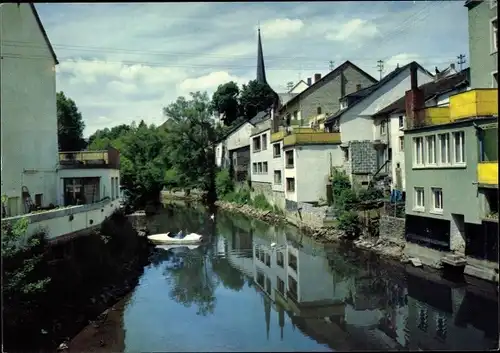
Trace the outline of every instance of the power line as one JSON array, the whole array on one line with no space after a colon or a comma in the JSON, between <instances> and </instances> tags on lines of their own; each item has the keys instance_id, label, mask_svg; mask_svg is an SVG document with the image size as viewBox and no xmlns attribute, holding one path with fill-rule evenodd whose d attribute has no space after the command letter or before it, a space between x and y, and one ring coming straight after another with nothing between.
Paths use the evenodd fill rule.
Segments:
<instances>
[{"instance_id":1,"label":"power line","mask_svg":"<svg viewBox=\"0 0 500 353\"><path fill-rule=\"evenodd\" d=\"M329 67L330 71L333 71L335 66L334 65L334 61L330 60L329 63Z\"/></svg>"}]
</instances>

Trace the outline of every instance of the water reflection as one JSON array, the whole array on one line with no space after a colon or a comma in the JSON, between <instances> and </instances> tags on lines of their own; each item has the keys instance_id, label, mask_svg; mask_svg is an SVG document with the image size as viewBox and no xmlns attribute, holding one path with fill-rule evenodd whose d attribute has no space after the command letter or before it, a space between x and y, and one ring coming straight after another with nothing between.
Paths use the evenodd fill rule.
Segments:
<instances>
[{"instance_id":1,"label":"water reflection","mask_svg":"<svg viewBox=\"0 0 500 353\"><path fill-rule=\"evenodd\" d=\"M125 314L126 351L176 350L181 351L201 350L236 351L349 350L488 349L496 347L498 340L498 303L494 293L489 295L470 287L459 287L417 269L408 272L383 265L374 257L343 247L319 247L292 228L277 228L243 216L218 213L215 223L210 221L208 215L192 209L184 209L156 217L151 222L158 232L186 229L210 236L208 245L190 249L186 247L158 249L134 294Z\"/></svg>"}]
</instances>

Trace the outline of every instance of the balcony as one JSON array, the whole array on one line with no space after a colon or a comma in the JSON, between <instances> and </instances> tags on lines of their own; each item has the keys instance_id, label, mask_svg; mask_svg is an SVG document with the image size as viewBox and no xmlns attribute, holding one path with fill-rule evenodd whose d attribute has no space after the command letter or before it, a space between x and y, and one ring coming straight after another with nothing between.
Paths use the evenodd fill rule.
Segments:
<instances>
[{"instance_id":1,"label":"balcony","mask_svg":"<svg viewBox=\"0 0 500 353\"><path fill-rule=\"evenodd\" d=\"M272 133L271 136L271 142L273 143L279 141L283 139L285 135L285 131L277 131L279 132Z\"/></svg>"},{"instance_id":2,"label":"balcony","mask_svg":"<svg viewBox=\"0 0 500 353\"><path fill-rule=\"evenodd\" d=\"M415 111L415 119L407 119L408 129L445 124L468 118L494 116L498 115L498 89L476 89L450 96L450 104L446 107L431 107Z\"/></svg>"},{"instance_id":3,"label":"balcony","mask_svg":"<svg viewBox=\"0 0 500 353\"><path fill-rule=\"evenodd\" d=\"M475 117L490 116L494 116L498 115L498 89L477 89L450 96L450 119L453 121L460 119Z\"/></svg>"},{"instance_id":4,"label":"balcony","mask_svg":"<svg viewBox=\"0 0 500 353\"><path fill-rule=\"evenodd\" d=\"M91 168L102 168L119 169L120 166L119 151L113 148L109 148L108 150L92 151L81 151L59 152L59 162L61 169Z\"/></svg>"},{"instance_id":5,"label":"balcony","mask_svg":"<svg viewBox=\"0 0 500 353\"><path fill-rule=\"evenodd\" d=\"M485 186L498 187L498 162L497 161L493 162L480 162L478 165L477 172L478 184Z\"/></svg>"},{"instance_id":6,"label":"balcony","mask_svg":"<svg viewBox=\"0 0 500 353\"><path fill-rule=\"evenodd\" d=\"M341 144L341 138L340 133L318 132L298 131L295 129L292 133L284 137L283 142L283 146L304 145L327 144ZM302 128L299 130L303 130L307 129L313 131L309 128Z\"/></svg>"}]
</instances>

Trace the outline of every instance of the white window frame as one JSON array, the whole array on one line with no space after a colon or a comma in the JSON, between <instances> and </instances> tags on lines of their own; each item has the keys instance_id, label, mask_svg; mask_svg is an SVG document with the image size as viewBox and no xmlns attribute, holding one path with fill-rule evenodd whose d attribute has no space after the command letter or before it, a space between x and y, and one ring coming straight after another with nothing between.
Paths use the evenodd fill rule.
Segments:
<instances>
[{"instance_id":1,"label":"white window frame","mask_svg":"<svg viewBox=\"0 0 500 353\"><path fill-rule=\"evenodd\" d=\"M413 137L413 165L416 167L423 167L424 165L425 152L424 143L424 138L423 136L419 136L417 137ZM417 158L418 151L417 148L417 140L419 140L420 138L421 144L420 159L420 163L418 163Z\"/></svg>"},{"instance_id":2,"label":"white window frame","mask_svg":"<svg viewBox=\"0 0 500 353\"><path fill-rule=\"evenodd\" d=\"M275 185L282 185L282 174L281 170L274 170L273 177L273 181ZM276 177L278 174L280 179L279 182L277 182Z\"/></svg>"},{"instance_id":3,"label":"white window frame","mask_svg":"<svg viewBox=\"0 0 500 353\"><path fill-rule=\"evenodd\" d=\"M452 132L453 142L453 164L456 165L461 166L465 166L466 164L466 160L465 135L465 131L463 130L457 130L459 131L454 131ZM462 156L461 161L457 161L456 148L456 138L457 134L463 134L460 136L464 136L462 138L461 151Z\"/></svg>"},{"instance_id":4,"label":"white window frame","mask_svg":"<svg viewBox=\"0 0 500 353\"><path fill-rule=\"evenodd\" d=\"M425 192L423 187L414 187L414 205L413 210L416 211L421 211L419 212L425 211ZM422 204L419 204L419 200L418 195L420 191L422 194Z\"/></svg>"},{"instance_id":5,"label":"white window frame","mask_svg":"<svg viewBox=\"0 0 500 353\"><path fill-rule=\"evenodd\" d=\"M404 136L401 136L398 138L399 142L399 150L400 152L404 152Z\"/></svg>"},{"instance_id":6,"label":"white window frame","mask_svg":"<svg viewBox=\"0 0 500 353\"><path fill-rule=\"evenodd\" d=\"M491 73L492 79L491 89L492 88L498 88L498 71L494 71ZM495 75L497 75L497 79L495 80ZM495 82L496 80L496 85L495 87Z\"/></svg>"},{"instance_id":7,"label":"white window frame","mask_svg":"<svg viewBox=\"0 0 500 353\"><path fill-rule=\"evenodd\" d=\"M443 212L443 195L442 188L435 187L431 188L432 196L432 213L438 214L442 214ZM437 200L438 198L438 202L436 202Z\"/></svg>"},{"instance_id":8,"label":"white window frame","mask_svg":"<svg viewBox=\"0 0 500 353\"><path fill-rule=\"evenodd\" d=\"M490 8L491 9L493 9L497 7L497 0L488 0Z\"/></svg>"},{"instance_id":9,"label":"white window frame","mask_svg":"<svg viewBox=\"0 0 500 353\"><path fill-rule=\"evenodd\" d=\"M403 115L399 115L398 118L398 124L399 130L403 130L404 129L405 121L405 116Z\"/></svg>"},{"instance_id":10,"label":"white window frame","mask_svg":"<svg viewBox=\"0 0 500 353\"><path fill-rule=\"evenodd\" d=\"M450 165L452 156L451 154L450 145L450 139L451 141L450 133L441 133L443 134L438 134L439 152L439 157L438 164L443 165L443 166ZM442 140L445 136L449 137L444 141L446 141L445 145L446 161L443 161L442 146Z\"/></svg>"},{"instance_id":11,"label":"white window frame","mask_svg":"<svg viewBox=\"0 0 500 353\"><path fill-rule=\"evenodd\" d=\"M387 125L385 120L382 120L380 124L380 134L381 136L385 136L386 135Z\"/></svg>"},{"instance_id":12,"label":"white window frame","mask_svg":"<svg viewBox=\"0 0 500 353\"><path fill-rule=\"evenodd\" d=\"M497 23L497 27L495 30L492 23L498 20L496 15L495 17L491 19L489 24L490 30L490 54L493 54L498 52L498 46L497 48L498 43L498 39L496 40L494 40L495 34L497 37L498 28L498 21ZM496 31L496 35L495 33Z\"/></svg>"},{"instance_id":13,"label":"white window frame","mask_svg":"<svg viewBox=\"0 0 500 353\"><path fill-rule=\"evenodd\" d=\"M436 135L429 135L425 136L425 151L426 151L425 155L426 159L425 164L433 166L437 164L437 160L436 141ZM434 160L432 160L428 157L432 156ZM430 144L429 141L433 141ZM433 152L431 156L430 152L432 152ZM431 145L432 147L432 151L431 150Z\"/></svg>"}]
</instances>

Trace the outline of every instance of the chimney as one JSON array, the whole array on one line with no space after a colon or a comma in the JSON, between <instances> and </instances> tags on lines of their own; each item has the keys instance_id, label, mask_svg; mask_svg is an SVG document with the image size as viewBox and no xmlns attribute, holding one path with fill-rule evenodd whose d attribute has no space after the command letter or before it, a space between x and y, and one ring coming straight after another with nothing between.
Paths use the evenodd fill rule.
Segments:
<instances>
[{"instance_id":1,"label":"chimney","mask_svg":"<svg viewBox=\"0 0 500 353\"><path fill-rule=\"evenodd\" d=\"M311 77L307 78L307 85L310 86L311 86L312 82L311 83L311 78L309 78Z\"/></svg>"},{"instance_id":2,"label":"chimney","mask_svg":"<svg viewBox=\"0 0 500 353\"><path fill-rule=\"evenodd\" d=\"M405 92L405 100L406 116L409 123L409 127L417 127L422 126L424 116L421 110L424 106L424 96L422 91L418 88L417 75L417 65L411 65L410 69L411 89Z\"/></svg>"},{"instance_id":3,"label":"chimney","mask_svg":"<svg viewBox=\"0 0 500 353\"><path fill-rule=\"evenodd\" d=\"M315 84L317 82L321 79L321 75L320 73L316 73L314 76L314 80Z\"/></svg>"},{"instance_id":4,"label":"chimney","mask_svg":"<svg viewBox=\"0 0 500 353\"><path fill-rule=\"evenodd\" d=\"M453 63L450 64L450 69L455 70L455 64Z\"/></svg>"}]
</instances>

